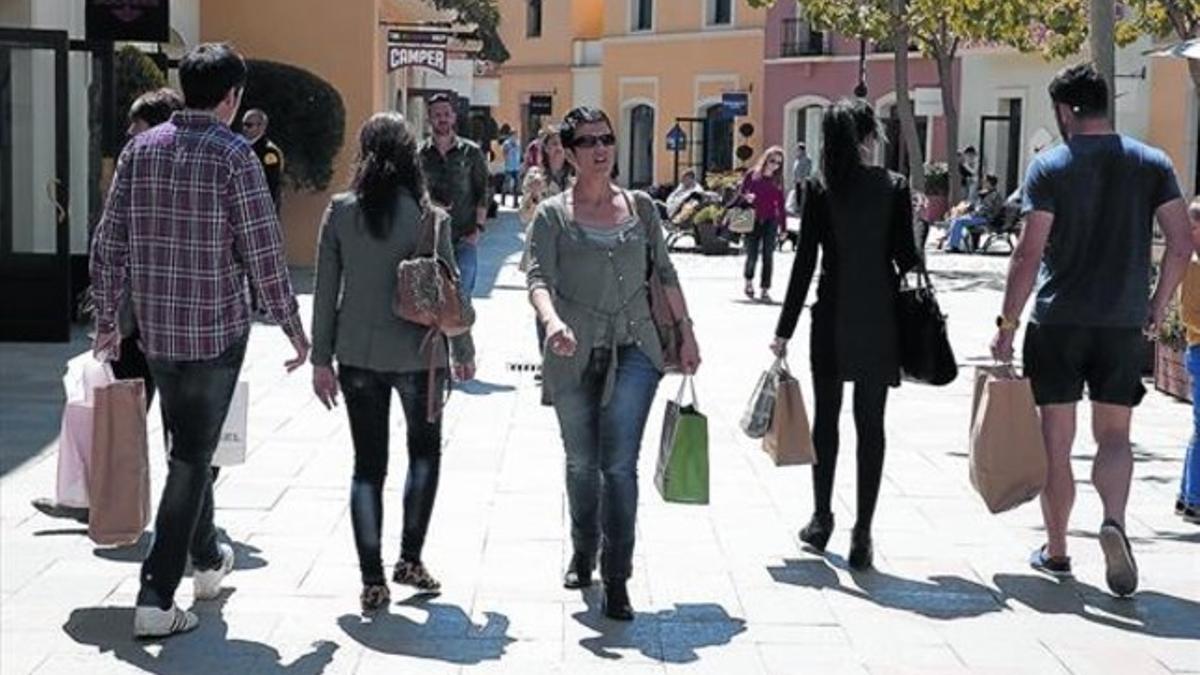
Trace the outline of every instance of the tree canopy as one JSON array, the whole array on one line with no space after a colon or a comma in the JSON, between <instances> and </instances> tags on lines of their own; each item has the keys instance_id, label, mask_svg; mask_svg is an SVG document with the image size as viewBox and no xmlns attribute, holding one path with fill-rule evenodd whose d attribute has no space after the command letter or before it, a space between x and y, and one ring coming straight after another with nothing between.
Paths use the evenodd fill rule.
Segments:
<instances>
[{"instance_id":1,"label":"tree canopy","mask_svg":"<svg viewBox=\"0 0 1200 675\"><path fill-rule=\"evenodd\" d=\"M500 14L496 0L429 0L439 10L453 10L457 12L459 22L475 24L482 42L481 58L496 63L503 63L509 59L510 55L499 34Z\"/></svg>"}]
</instances>

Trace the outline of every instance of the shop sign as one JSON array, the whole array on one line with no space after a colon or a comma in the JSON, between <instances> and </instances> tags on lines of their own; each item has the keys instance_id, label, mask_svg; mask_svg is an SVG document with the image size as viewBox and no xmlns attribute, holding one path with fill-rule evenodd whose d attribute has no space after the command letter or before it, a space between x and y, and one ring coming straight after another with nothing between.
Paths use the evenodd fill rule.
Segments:
<instances>
[{"instance_id":1,"label":"shop sign","mask_svg":"<svg viewBox=\"0 0 1200 675\"><path fill-rule=\"evenodd\" d=\"M749 100L748 93L744 92L727 92L722 94L722 102L725 114L729 117L740 117L749 115Z\"/></svg>"},{"instance_id":2,"label":"shop sign","mask_svg":"<svg viewBox=\"0 0 1200 675\"><path fill-rule=\"evenodd\" d=\"M541 115L548 116L552 115L552 95L547 95L536 94L529 97L529 114L534 115Z\"/></svg>"},{"instance_id":3,"label":"shop sign","mask_svg":"<svg viewBox=\"0 0 1200 675\"><path fill-rule=\"evenodd\" d=\"M388 45L388 70L393 71L400 68L413 67L422 67L430 69L442 75L446 75L447 52L444 47L412 45Z\"/></svg>"}]
</instances>

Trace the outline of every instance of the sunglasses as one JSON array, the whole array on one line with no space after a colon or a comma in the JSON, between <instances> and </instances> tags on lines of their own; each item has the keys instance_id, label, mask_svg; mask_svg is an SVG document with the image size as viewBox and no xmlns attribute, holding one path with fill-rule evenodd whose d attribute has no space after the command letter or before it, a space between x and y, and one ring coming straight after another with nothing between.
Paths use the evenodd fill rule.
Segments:
<instances>
[{"instance_id":1,"label":"sunglasses","mask_svg":"<svg viewBox=\"0 0 1200 675\"><path fill-rule=\"evenodd\" d=\"M591 149L600 146L610 147L616 145L616 139L615 135L610 133L599 135L584 135L575 137L572 142L572 148L578 148Z\"/></svg>"}]
</instances>

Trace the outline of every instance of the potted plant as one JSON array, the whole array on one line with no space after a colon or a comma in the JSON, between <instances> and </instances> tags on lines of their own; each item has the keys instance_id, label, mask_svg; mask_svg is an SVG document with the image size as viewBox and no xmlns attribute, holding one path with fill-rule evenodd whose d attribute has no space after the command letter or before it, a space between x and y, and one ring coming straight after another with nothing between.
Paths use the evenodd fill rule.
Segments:
<instances>
[{"instance_id":1,"label":"potted plant","mask_svg":"<svg viewBox=\"0 0 1200 675\"><path fill-rule=\"evenodd\" d=\"M1191 402L1191 379L1186 367L1187 336L1181 315L1180 305L1177 300L1172 305L1162 326L1155 347L1155 357L1154 380L1156 389L1175 398Z\"/></svg>"},{"instance_id":2,"label":"potted plant","mask_svg":"<svg viewBox=\"0 0 1200 675\"><path fill-rule=\"evenodd\" d=\"M944 162L926 164L925 169L925 181L927 202L924 214L924 219L932 224L941 220L949 208L948 200L949 196L950 179L948 167Z\"/></svg>"}]
</instances>

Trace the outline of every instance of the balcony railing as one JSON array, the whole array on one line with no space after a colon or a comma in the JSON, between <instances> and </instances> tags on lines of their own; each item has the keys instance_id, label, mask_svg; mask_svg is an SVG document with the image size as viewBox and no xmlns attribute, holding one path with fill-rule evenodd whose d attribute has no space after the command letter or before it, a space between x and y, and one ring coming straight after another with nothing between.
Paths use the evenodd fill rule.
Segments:
<instances>
[{"instance_id":1,"label":"balcony railing","mask_svg":"<svg viewBox=\"0 0 1200 675\"><path fill-rule=\"evenodd\" d=\"M815 56L829 54L824 32L812 29L811 24L805 19L785 19L783 26L783 33L781 47L781 57Z\"/></svg>"}]
</instances>

